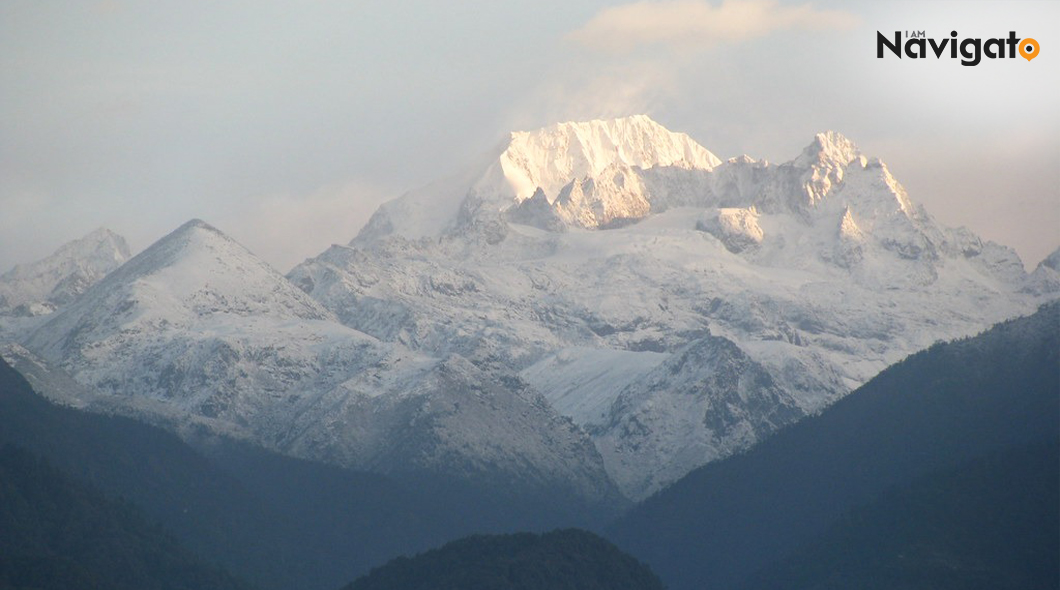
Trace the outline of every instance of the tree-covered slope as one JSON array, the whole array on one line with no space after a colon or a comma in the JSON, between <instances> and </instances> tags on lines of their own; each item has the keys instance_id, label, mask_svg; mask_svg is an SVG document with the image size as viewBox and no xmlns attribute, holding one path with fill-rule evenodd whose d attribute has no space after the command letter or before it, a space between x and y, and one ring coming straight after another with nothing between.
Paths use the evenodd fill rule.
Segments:
<instances>
[{"instance_id":1,"label":"tree-covered slope","mask_svg":"<svg viewBox=\"0 0 1060 590\"><path fill-rule=\"evenodd\" d=\"M911 590L1048 590L1060 586L1060 447L1055 440L1050 443L1036 443L977 460L918 479L912 485L890 491L874 503L849 511L824 535L786 559L754 577L747 590L836 590L855 588L866 590L906 589Z\"/></svg>"},{"instance_id":2,"label":"tree-covered slope","mask_svg":"<svg viewBox=\"0 0 1060 590\"><path fill-rule=\"evenodd\" d=\"M156 526L151 525L132 505L107 499L98 491L63 475L42 459L13 445L4 445L0 450L0 589L66 590L74 588L85 590L235 590L247 587L219 569L204 566L173 538Z\"/></svg>"},{"instance_id":3,"label":"tree-covered slope","mask_svg":"<svg viewBox=\"0 0 1060 590\"><path fill-rule=\"evenodd\" d=\"M346 590L606 590L662 590L662 584L651 570L597 535L578 529L565 529L539 535L528 533L487 536L483 535L464 538L411 558L399 557L349 585Z\"/></svg>"}]
</instances>

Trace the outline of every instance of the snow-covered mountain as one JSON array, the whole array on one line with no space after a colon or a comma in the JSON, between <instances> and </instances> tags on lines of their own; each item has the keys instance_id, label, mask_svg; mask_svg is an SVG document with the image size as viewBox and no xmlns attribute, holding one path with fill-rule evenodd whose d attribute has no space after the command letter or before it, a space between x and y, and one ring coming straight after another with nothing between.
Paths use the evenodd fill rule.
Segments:
<instances>
[{"instance_id":1,"label":"snow-covered mountain","mask_svg":"<svg viewBox=\"0 0 1060 590\"><path fill-rule=\"evenodd\" d=\"M59 362L79 380L109 394L165 401L180 410L244 425L279 399L293 401L335 379L332 375L385 356L385 349L373 339L330 322L331 314L244 248L202 221L192 221L166 236L108 276L34 332L26 346L51 362Z\"/></svg>"},{"instance_id":2,"label":"snow-covered mountain","mask_svg":"<svg viewBox=\"0 0 1060 590\"><path fill-rule=\"evenodd\" d=\"M485 371L517 371L558 409L592 434L614 480L629 497L642 498L695 467L750 445L780 426L821 409L899 359L938 340L972 334L1000 320L1033 310L1041 300L1057 296L1046 280L1032 284L1015 252L962 230L941 227L913 201L880 160L864 156L852 142L835 132L820 133L794 160L777 165L743 156L721 163L705 149L641 116L607 122L567 123L511 136L493 155L449 180L414 191L383 206L349 246L337 246L293 269L289 278L351 327L416 351L463 356Z\"/></svg>"},{"instance_id":3,"label":"snow-covered mountain","mask_svg":"<svg viewBox=\"0 0 1060 590\"><path fill-rule=\"evenodd\" d=\"M583 227L604 226L617 220L640 217L646 212L641 187L624 185L624 178L636 179L631 170L663 166L686 169L709 170L721 163L718 158L684 134L671 132L645 116L641 115L622 119L561 123L532 132L513 132L496 148L462 172L382 205L359 235L364 240L390 235L418 238L437 235L458 225L468 225L478 214L502 211L529 200L537 193L550 204L560 201L555 209L564 211L565 221ZM573 186L578 186L575 194L570 194Z\"/></svg>"},{"instance_id":4,"label":"snow-covered mountain","mask_svg":"<svg viewBox=\"0 0 1060 590\"><path fill-rule=\"evenodd\" d=\"M124 238L106 229L98 229L79 239L68 243L46 258L36 262L17 266L0 276L0 314L39 315L49 313L73 300L95 283L129 259L130 252Z\"/></svg>"},{"instance_id":5,"label":"snow-covered mountain","mask_svg":"<svg viewBox=\"0 0 1060 590\"><path fill-rule=\"evenodd\" d=\"M560 125L511 134L493 151L460 173L384 204L349 245L333 247L282 276L216 229L198 221L188 223L118 268L57 312L12 332L23 349L5 349L26 363L51 364L36 375L68 375L85 387L88 406L136 415L183 432L224 432L283 452L383 472L443 471L467 480L555 490L595 503L616 502L616 485L628 498L641 499L700 465L748 447L785 425L822 409L896 361L937 341L973 334L1001 320L1026 313L1060 293L1060 254L1051 257L1029 276L1013 250L940 225L913 201L880 160L862 155L856 145L836 132L819 133L793 160L778 165L744 156L722 162L692 140L641 117Z\"/></svg>"},{"instance_id":6,"label":"snow-covered mountain","mask_svg":"<svg viewBox=\"0 0 1060 590\"><path fill-rule=\"evenodd\" d=\"M119 268L38 329L24 342L28 351L8 350L24 366L51 362L61 370L38 367L30 373L47 376L67 373L94 393L83 393L79 405L133 415L190 434L205 431L245 438L275 450L352 467L391 473L439 472L470 481L519 481L528 489L562 490L589 503L612 502L619 498L590 439L513 375L487 374L460 356L412 352L399 344L387 343L338 323L332 314L257 257L210 225L196 219L177 229ZM41 387L47 392L49 381L42 377Z\"/></svg>"}]
</instances>

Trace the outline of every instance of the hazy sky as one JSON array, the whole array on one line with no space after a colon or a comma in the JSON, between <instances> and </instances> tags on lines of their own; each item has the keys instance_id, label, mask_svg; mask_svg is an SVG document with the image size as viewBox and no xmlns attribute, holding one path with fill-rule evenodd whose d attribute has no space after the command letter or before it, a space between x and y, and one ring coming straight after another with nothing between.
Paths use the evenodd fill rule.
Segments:
<instances>
[{"instance_id":1,"label":"hazy sky","mask_svg":"<svg viewBox=\"0 0 1060 590\"><path fill-rule=\"evenodd\" d=\"M838 130L887 163L912 196L945 225L967 225L982 236L1015 247L1030 268L1060 243L1060 2L774 2L769 0L646 2L553 1L444 3L435 1L64 1L2 0L0 4L0 271L45 256L63 243L104 225L126 236L137 251L192 217L207 219L284 271L299 261L352 238L380 202L451 172L494 145L510 130L540 127L553 122L646 113L672 130L685 132L723 159L744 153L779 163L793 158L822 129ZM1040 58L988 60L967 68L954 59L876 59L875 31L924 30L930 38L1003 37L1011 30L1040 43Z\"/></svg>"}]
</instances>

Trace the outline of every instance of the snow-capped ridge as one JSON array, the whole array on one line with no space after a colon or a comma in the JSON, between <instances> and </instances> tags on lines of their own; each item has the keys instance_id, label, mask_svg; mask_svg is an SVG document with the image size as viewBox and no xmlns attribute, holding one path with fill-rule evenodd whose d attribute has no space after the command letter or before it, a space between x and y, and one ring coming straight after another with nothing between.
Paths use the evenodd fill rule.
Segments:
<instances>
[{"instance_id":1,"label":"snow-capped ridge","mask_svg":"<svg viewBox=\"0 0 1060 590\"><path fill-rule=\"evenodd\" d=\"M875 176L890 191L891 201L908 218L918 214L902 188L879 159L864 157L855 143L837 131L818 132L797 157L779 166L743 154L723 162L687 135L670 131L643 114L616 119L558 123L535 130L511 132L507 139L464 172L412 192L382 205L353 243L368 244L395 234L409 239L436 238L444 234L479 233L487 229L487 243L503 241L505 220L557 232L567 227L607 229L679 206L738 208L756 207L763 213L794 212L806 217L823 205L851 173L865 172ZM868 219L867 209L854 203L855 212ZM888 211L892 205L873 203L871 208ZM846 199L862 198L848 191ZM539 202L523 204L536 197Z\"/></svg>"},{"instance_id":2,"label":"snow-capped ridge","mask_svg":"<svg viewBox=\"0 0 1060 590\"><path fill-rule=\"evenodd\" d=\"M921 207L915 205L881 159L864 156L855 143L837 131L820 131L795 158L779 165L741 155L723 163L685 135L669 131L644 115L619 119L558 123L535 131L515 132L492 154L463 173L383 205L352 245L372 244L392 234L414 240L426 238L496 245L510 237L509 223L532 226L558 235L570 228L609 230L684 206L707 211L692 223L720 240L734 254L776 258L778 244L768 245L769 219L784 215L821 234L803 244L815 244L813 251L792 255L792 261L809 254L851 271L864 256L883 250L906 260L924 260L926 265L915 274L923 281L934 280L933 262L947 246L947 237ZM720 218L712 211L732 210Z\"/></svg>"},{"instance_id":3,"label":"snow-capped ridge","mask_svg":"<svg viewBox=\"0 0 1060 590\"><path fill-rule=\"evenodd\" d=\"M608 424L593 429L604 461L622 491L631 498L642 499L678 479L691 469L691 464L725 456L737 449L745 448L781 427L805 415L791 395L779 386L766 368L753 360L735 343L722 337L708 335L684 345L671 356L624 387L612 403ZM660 444L658 433L673 429L682 432L681 449L666 448L667 441ZM768 407L767 413L747 411L753 407Z\"/></svg>"},{"instance_id":4,"label":"snow-capped ridge","mask_svg":"<svg viewBox=\"0 0 1060 590\"><path fill-rule=\"evenodd\" d=\"M248 437L261 427L276 400L293 400L333 383L347 371L384 356L389 347L335 322L334 316L269 266L215 227L197 218L180 226L115 270L25 338L25 347L74 375L78 381L133 413L143 410L143 401L166 407L165 415L218 420Z\"/></svg>"}]
</instances>

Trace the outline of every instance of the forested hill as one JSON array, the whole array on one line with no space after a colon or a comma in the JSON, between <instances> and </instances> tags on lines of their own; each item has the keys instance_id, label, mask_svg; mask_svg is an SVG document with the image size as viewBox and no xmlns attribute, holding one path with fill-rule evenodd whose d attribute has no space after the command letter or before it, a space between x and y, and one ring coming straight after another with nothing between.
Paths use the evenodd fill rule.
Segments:
<instances>
[{"instance_id":1,"label":"forested hill","mask_svg":"<svg viewBox=\"0 0 1060 590\"><path fill-rule=\"evenodd\" d=\"M249 588L218 568L205 566L158 526L152 525L132 505L107 499L97 490L64 476L43 459L12 445L3 445L0 449L0 590L55 590L244 590Z\"/></svg>"},{"instance_id":2,"label":"forested hill","mask_svg":"<svg viewBox=\"0 0 1060 590\"><path fill-rule=\"evenodd\" d=\"M856 587L861 590L965 590L972 588L996 590L1055 590L1060 583L1060 445L1055 440L1020 447L925 476L909 486L892 490L875 502L848 512L824 535L780 563L755 576L746 590L837 590Z\"/></svg>"},{"instance_id":3,"label":"forested hill","mask_svg":"<svg viewBox=\"0 0 1060 590\"><path fill-rule=\"evenodd\" d=\"M397 558L348 586L345 590L472 590L476 589L489 590L663 590L663 585L651 570L597 535L578 529L565 529L539 535L528 533L488 536L480 535L458 540L411 558Z\"/></svg>"}]
</instances>

